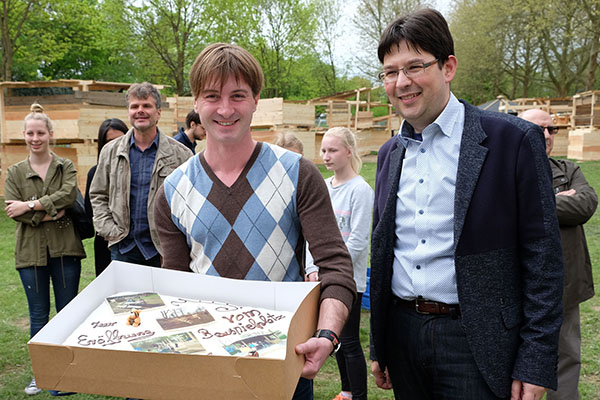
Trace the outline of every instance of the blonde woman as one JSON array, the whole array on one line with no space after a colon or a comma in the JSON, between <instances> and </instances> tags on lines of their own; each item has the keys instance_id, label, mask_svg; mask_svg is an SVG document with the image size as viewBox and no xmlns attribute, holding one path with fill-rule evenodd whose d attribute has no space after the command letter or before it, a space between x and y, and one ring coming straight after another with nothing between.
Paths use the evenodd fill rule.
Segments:
<instances>
[{"instance_id":1,"label":"blonde woman","mask_svg":"<svg viewBox=\"0 0 600 400\"><path fill-rule=\"evenodd\" d=\"M341 347L336 355L342 383L342 390L334 400L345 400L350 399L359 400L367 398L367 368L359 337L360 317L362 296L366 289L366 275L367 271L369 235L371 226L374 193L371 187L359 174L362 163L357 151L356 137L349 128L336 127L328 130L323 137L321 148L321 156L327 169L334 172L334 175L326 180L327 186L336 218L344 241L352 258L354 274L358 295L356 301L353 305L344 328L340 336ZM307 280L315 280L318 269L312 262L312 258L308 252L307 261Z\"/></svg>"},{"instance_id":2,"label":"blonde woman","mask_svg":"<svg viewBox=\"0 0 600 400\"><path fill-rule=\"evenodd\" d=\"M54 290L56 310L60 311L65 305L77 295L81 268L81 258L85 258L85 252L81 241L69 217L65 215L65 209L73 205L75 201L77 180L75 167L70 160L59 157L50 150L50 143L53 137L52 123L39 104L32 104L30 113L25 119L24 136L29 155L26 159L8 168L5 186L5 211L9 217L16 221L16 238L15 263L25 290L29 308L31 338L48 322L50 309L50 279ZM41 391L33 379L25 389L26 394L33 395Z\"/></svg>"}]
</instances>

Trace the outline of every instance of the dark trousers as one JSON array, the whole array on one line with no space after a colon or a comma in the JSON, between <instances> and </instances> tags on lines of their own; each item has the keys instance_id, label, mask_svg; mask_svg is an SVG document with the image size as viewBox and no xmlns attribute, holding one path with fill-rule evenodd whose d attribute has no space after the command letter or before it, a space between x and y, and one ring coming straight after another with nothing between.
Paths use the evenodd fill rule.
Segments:
<instances>
[{"instance_id":1,"label":"dark trousers","mask_svg":"<svg viewBox=\"0 0 600 400\"><path fill-rule=\"evenodd\" d=\"M360 341L360 325L362 293L358 293L357 300L353 305L348 318L340 336L341 347L336 354L336 359L340 373L343 391L351 392L353 400L362 400L367 399L367 370L366 363L362 347Z\"/></svg>"},{"instance_id":2,"label":"dark trousers","mask_svg":"<svg viewBox=\"0 0 600 400\"><path fill-rule=\"evenodd\" d=\"M94 239L94 250L95 268L96 276L98 276L107 268L111 261L111 252L108 247L108 243L102 236L96 235Z\"/></svg>"},{"instance_id":3,"label":"dark trousers","mask_svg":"<svg viewBox=\"0 0 600 400\"><path fill-rule=\"evenodd\" d=\"M395 398L406 400L474 400L499 399L491 391L484 380L474 360L461 324L460 316L419 314L413 309L396 304L393 308L386 340L389 346L388 369L392 383Z\"/></svg>"},{"instance_id":4,"label":"dark trousers","mask_svg":"<svg viewBox=\"0 0 600 400\"><path fill-rule=\"evenodd\" d=\"M29 309L30 325L30 337L32 337L49 321L50 305L50 279L51 279L54 292L56 312L58 312L72 300L77 295L81 271L81 263L79 258L66 256L64 257L50 258L48 253L48 266L18 268L20 276L26 295Z\"/></svg>"},{"instance_id":5,"label":"dark trousers","mask_svg":"<svg viewBox=\"0 0 600 400\"><path fill-rule=\"evenodd\" d=\"M161 267L160 253L149 259L146 259L136 245L128 252L124 254L121 254L118 248L118 243L110 248L111 259L114 260L132 263L154 267Z\"/></svg>"},{"instance_id":6,"label":"dark trousers","mask_svg":"<svg viewBox=\"0 0 600 400\"><path fill-rule=\"evenodd\" d=\"M313 400L313 380L306 379L301 377L298 383L294 394L292 400Z\"/></svg>"}]
</instances>

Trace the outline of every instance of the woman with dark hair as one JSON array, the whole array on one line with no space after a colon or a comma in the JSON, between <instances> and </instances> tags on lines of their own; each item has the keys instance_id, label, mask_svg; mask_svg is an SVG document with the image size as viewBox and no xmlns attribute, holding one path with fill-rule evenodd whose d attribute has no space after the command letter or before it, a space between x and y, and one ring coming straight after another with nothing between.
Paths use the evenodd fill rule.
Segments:
<instances>
[{"instance_id":1,"label":"woman with dark hair","mask_svg":"<svg viewBox=\"0 0 600 400\"><path fill-rule=\"evenodd\" d=\"M105 144L116 138L123 136L128 130L126 125L122 120L115 118L104 120L98 131L98 157ZM106 268L111 261L110 252L108 248L108 242L102 237L96 234L94 241L95 263L96 277ZM85 206L88 217L92 220L93 214L89 194L90 186L96 171L97 166L93 166L88 172L85 197Z\"/></svg>"},{"instance_id":2,"label":"woman with dark hair","mask_svg":"<svg viewBox=\"0 0 600 400\"><path fill-rule=\"evenodd\" d=\"M51 307L50 294L51 281L54 294L54 301L57 313L78 294L81 266L81 259L85 257L84 247L70 217L64 213L66 209L74 205L77 194L77 179L75 166L70 160L58 156L50 149L54 134L51 120L39 104L35 103L31 106L31 113L25 117L23 135L29 153L26 159L9 167L7 171L5 186L5 213L16 222L16 233L15 264L24 288L29 308L30 337L34 337L48 321ZM32 395L40 393L34 378L25 389L25 394ZM52 390L53 395L67 395Z\"/></svg>"}]
</instances>

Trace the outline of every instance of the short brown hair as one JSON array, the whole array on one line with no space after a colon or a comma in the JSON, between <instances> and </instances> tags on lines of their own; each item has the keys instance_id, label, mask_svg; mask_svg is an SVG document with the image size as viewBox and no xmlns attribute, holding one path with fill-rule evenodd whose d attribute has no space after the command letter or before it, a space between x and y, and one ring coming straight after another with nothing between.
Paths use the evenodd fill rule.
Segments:
<instances>
[{"instance_id":1,"label":"short brown hair","mask_svg":"<svg viewBox=\"0 0 600 400\"><path fill-rule=\"evenodd\" d=\"M430 53L438 59L438 64L441 68L450 55L454 55L454 48L453 39L446 21L442 15L436 10L429 8L425 8L400 17L393 22L386 28L381 37L378 48L378 58L382 64L385 56L390 53L393 47L397 47L404 40L408 46L418 52L423 51Z\"/></svg>"},{"instance_id":2,"label":"short brown hair","mask_svg":"<svg viewBox=\"0 0 600 400\"><path fill-rule=\"evenodd\" d=\"M152 96L155 101L156 108L159 109L161 108L161 97L160 93L156 87L150 83L146 82L141 83L136 83L129 87L126 96L127 106L129 106L129 101L130 97L134 97L138 99L146 99Z\"/></svg>"},{"instance_id":3,"label":"short brown hair","mask_svg":"<svg viewBox=\"0 0 600 400\"><path fill-rule=\"evenodd\" d=\"M248 51L237 45L222 43L216 43L206 47L197 57L190 72L190 85L194 99L202 92L208 83L219 82L223 85L226 79L231 75L235 76L236 80L243 79L250 87L254 96L259 95L262 88L264 79L262 70L258 62Z\"/></svg>"}]
</instances>

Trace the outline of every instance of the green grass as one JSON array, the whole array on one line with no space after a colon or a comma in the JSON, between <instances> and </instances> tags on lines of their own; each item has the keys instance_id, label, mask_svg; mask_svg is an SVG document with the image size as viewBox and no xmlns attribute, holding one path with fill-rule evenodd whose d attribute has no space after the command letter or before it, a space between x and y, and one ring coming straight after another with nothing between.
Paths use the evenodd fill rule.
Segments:
<instances>
[{"instance_id":1,"label":"green grass","mask_svg":"<svg viewBox=\"0 0 600 400\"><path fill-rule=\"evenodd\" d=\"M27 302L18 274L14 267L15 224L4 212L0 212L0 279L0 399L23 399L30 398L22 392L32 375L26 344L29 338ZM600 295L581 305L582 329L582 356L583 362L580 389L583 400L600 400ZM330 357L315 380L315 400L331 400L340 390L339 375L335 359ZM594 269L594 280L596 287L600 287L600 214L596 213L585 226L588 243ZM81 288L87 285L95 277L93 261L93 240L89 239L84 242L89 257L83 260ZM600 162L582 162L581 167L590 184L600 191ZM361 341L368 359L369 313L363 310L361 324ZM393 399L393 393L376 388L372 377L369 377L369 399ZM374 185L375 163L366 163L361 173L370 184ZM108 397L80 394L70 398L79 399L108 399ZM49 399L54 398L47 392L42 392L36 399ZM322 173L326 177L332 174L320 166Z\"/></svg>"}]
</instances>

